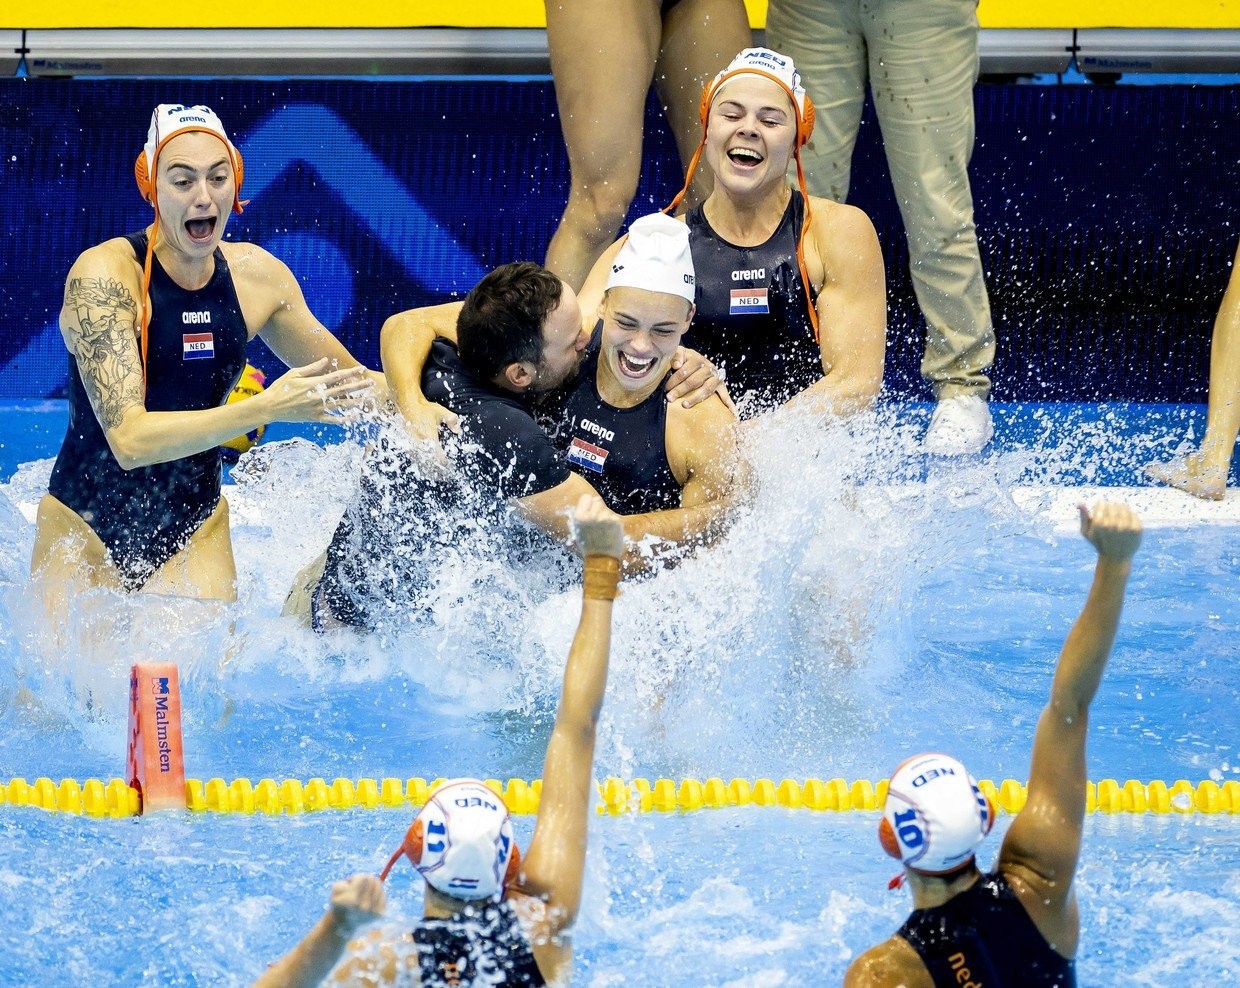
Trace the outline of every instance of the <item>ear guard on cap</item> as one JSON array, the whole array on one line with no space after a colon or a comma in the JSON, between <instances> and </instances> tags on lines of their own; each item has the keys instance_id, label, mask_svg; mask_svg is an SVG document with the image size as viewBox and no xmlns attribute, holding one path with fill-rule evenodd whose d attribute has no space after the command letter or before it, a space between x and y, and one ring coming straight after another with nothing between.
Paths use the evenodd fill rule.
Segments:
<instances>
[{"instance_id":1,"label":"ear guard on cap","mask_svg":"<svg viewBox=\"0 0 1240 988\"><path fill-rule=\"evenodd\" d=\"M134 169L135 180L141 195L149 203L153 202L154 192L153 181L149 173L145 151L141 151L135 160ZM234 201L231 208L234 213L240 214L247 201L243 202L240 197L244 174L244 166L242 156L236 148L229 144L229 154L236 181Z\"/></svg>"},{"instance_id":2,"label":"ear guard on cap","mask_svg":"<svg viewBox=\"0 0 1240 988\"><path fill-rule=\"evenodd\" d=\"M159 155L163 148L172 138L184 133L195 132L207 133L217 138L224 144L235 179L235 191L232 211L240 214L245 203L240 199L244 176L244 164L240 153L227 136L221 123L215 113L205 106L186 107L179 104L160 104L153 112L147 141L135 160L134 169L135 181L143 198L154 205L154 175Z\"/></svg>"},{"instance_id":3,"label":"ear guard on cap","mask_svg":"<svg viewBox=\"0 0 1240 988\"><path fill-rule=\"evenodd\" d=\"M699 109L700 121L704 129L708 126L710 108L719 89L725 81L742 74L751 74L772 80L782 87L791 99L797 121L797 148L804 147L812 135L816 117L815 107L808 93L801 90L799 95L788 87L786 81L771 73L751 68L721 71L702 91Z\"/></svg>"},{"instance_id":4,"label":"ear guard on cap","mask_svg":"<svg viewBox=\"0 0 1240 988\"><path fill-rule=\"evenodd\" d=\"M144 200L151 204L154 197L154 184L148 169L146 150L139 152L134 164L135 181ZM240 214L245 204L240 198L244 175L244 166L241 154L229 141L227 146L231 164L235 175L235 193L232 208L233 213Z\"/></svg>"},{"instance_id":5,"label":"ear guard on cap","mask_svg":"<svg viewBox=\"0 0 1240 988\"><path fill-rule=\"evenodd\" d=\"M901 861L903 856L900 843L890 821L884 816L878 823L878 837L883 850L890 856ZM985 820L983 834L988 834L993 826L996 815L994 803L988 795L975 788L979 801L984 803Z\"/></svg>"},{"instance_id":6,"label":"ear guard on cap","mask_svg":"<svg viewBox=\"0 0 1240 988\"><path fill-rule=\"evenodd\" d=\"M420 814L410 826L401 844L393 853L379 875L381 881L385 880L402 855L406 856L419 874L423 874L422 860L425 838L425 826ZM521 862L520 848L514 841L502 884L503 889L507 889L516 882L520 872Z\"/></svg>"},{"instance_id":7,"label":"ear guard on cap","mask_svg":"<svg viewBox=\"0 0 1240 988\"><path fill-rule=\"evenodd\" d=\"M415 818L407 832L402 842L393 853L379 875L381 881L386 879L391 870L402 855L406 855L416 869L421 859L424 839L424 827L421 818Z\"/></svg>"},{"instance_id":8,"label":"ear guard on cap","mask_svg":"<svg viewBox=\"0 0 1240 988\"><path fill-rule=\"evenodd\" d=\"M879 841L885 852L903 863L905 867L924 875L948 875L956 872L973 861L975 850L992 828L995 815L994 805L959 761L942 753L928 752L905 760L892 775L878 828Z\"/></svg>"},{"instance_id":9,"label":"ear guard on cap","mask_svg":"<svg viewBox=\"0 0 1240 988\"><path fill-rule=\"evenodd\" d=\"M878 828L878 838L883 849L889 856L898 860L902 858L901 850L890 821L884 818L879 821Z\"/></svg>"}]
</instances>

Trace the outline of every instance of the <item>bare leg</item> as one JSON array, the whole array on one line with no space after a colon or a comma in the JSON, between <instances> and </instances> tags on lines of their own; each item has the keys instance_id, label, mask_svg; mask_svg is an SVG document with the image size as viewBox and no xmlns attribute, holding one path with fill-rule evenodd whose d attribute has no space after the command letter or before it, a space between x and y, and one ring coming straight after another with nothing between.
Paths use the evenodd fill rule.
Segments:
<instances>
[{"instance_id":1,"label":"bare leg","mask_svg":"<svg viewBox=\"0 0 1240 988\"><path fill-rule=\"evenodd\" d=\"M1147 474L1153 478L1204 499L1219 500L1223 498L1234 449L1240 430L1240 247L1238 247L1227 289L1215 320L1211 345L1209 389L1206 432L1200 450L1183 460L1147 466Z\"/></svg>"},{"instance_id":2,"label":"bare leg","mask_svg":"<svg viewBox=\"0 0 1240 988\"><path fill-rule=\"evenodd\" d=\"M740 51L753 43L747 13L741 0L681 0L667 15L663 23L662 42L655 69L654 80L659 97L675 138L683 169L687 166L702 137L700 101L704 88ZM700 167L695 175L684 204L687 209L705 200L714 185L709 168Z\"/></svg>"},{"instance_id":3,"label":"bare leg","mask_svg":"<svg viewBox=\"0 0 1240 988\"><path fill-rule=\"evenodd\" d=\"M661 28L658 0L546 0L548 42L559 112L571 170L569 201L548 249L545 264L575 289L579 289L599 255L613 242L635 193L640 170L644 107L660 44Z\"/></svg>"},{"instance_id":4,"label":"bare leg","mask_svg":"<svg viewBox=\"0 0 1240 988\"><path fill-rule=\"evenodd\" d=\"M54 642L59 645L58 634L66 625L71 600L86 590L95 588L122 589L123 583L120 574L107 558L106 548L96 534L82 518L49 493L40 500L36 522L36 534L30 569L32 579L42 600L48 625L55 637Z\"/></svg>"},{"instance_id":5,"label":"bare leg","mask_svg":"<svg viewBox=\"0 0 1240 988\"><path fill-rule=\"evenodd\" d=\"M87 589L102 588L123 591L124 582L119 571L108 558L105 546L86 521L50 494L44 496L39 505L31 567L32 578L37 582L50 619L67 611L70 598ZM159 569L140 591L230 601L236 600L236 574L229 531L227 502L221 498L215 509L184 546Z\"/></svg>"},{"instance_id":6,"label":"bare leg","mask_svg":"<svg viewBox=\"0 0 1240 988\"><path fill-rule=\"evenodd\" d=\"M229 511L227 501L221 497L214 511L179 551L157 570L140 592L178 595L207 600L236 601L236 572L229 527Z\"/></svg>"},{"instance_id":7,"label":"bare leg","mask_svg":"<svg viewBox=\"0 0 1240 988\"><path fill-rule=\"evenodd\" d=\"M313 595L324 572L328 552L324 550L321 554L303 568L296 576L282 609L282 616L290 616L296 618L299 623L306 627L311 627L311 611L313 604Z\"/></svg>"},{"instance_id":8,"label":"bare leg","mask_svg":"<svg viewBox=\"0 0 1240 988\"><path fill-rule=\"evenodd\" d=\"M100 709L95 702L101 691L109 696L113 690L111 660L116 654L116 634L124 629L126 608L111 605L104 611L83 610L79 601L87 591L103 589L126 594L126 584L99 537L81 517L50 494L40 501L31 567L32 584L43 602L49 656L81 651L90 661L74 674L75 688L85 699L87 712L109 709L106 702ZM138 593L165 594L223 604L236 600L235 577L227 502L221 498L213 512L179 551L154 573ZM221 620L218 608L211 606L202 615L211 627ZM84 613L92 615L85 625L79 620Z\"/></svg>"}]
</instances>

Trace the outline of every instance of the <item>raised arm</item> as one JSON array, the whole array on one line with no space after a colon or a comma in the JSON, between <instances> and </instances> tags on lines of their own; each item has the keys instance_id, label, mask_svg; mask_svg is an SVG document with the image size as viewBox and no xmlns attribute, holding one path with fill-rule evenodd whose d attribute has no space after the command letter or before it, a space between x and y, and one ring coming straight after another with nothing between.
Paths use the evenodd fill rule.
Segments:
<instances>
[{"instance_id":1,"label":"raised arm","mask_svg":"<svg viewBox=\"0 0 1240 988\"><path fill-rule=\"evenodd\" d=\"M1128 506L1115 503L1099 503L1092 512L1081 505L1081 532L1098 552L1092 586L1083 609L1065 641L1054 675L1050 699L1038 722L1032 752L1027 801L1010 828L1000 851L999 866L1006 873L1013 872L1032 887L1036 904L1029 912L1042 929L1060 919L1068 926L1055 945L1067 957L1075 950L1077 926L1071 891L1080 848L1085 806L1086 761L1085 756L1089 708L1097 690L1115 639L1132 558L1141 540L1141 521Z\"/></svg>"},{"instance_id":2,"label":"raised arm","mask_svg":"<svg viewBox=\"0 0 1240 988\"><path fill-rule=\"evenodd\" d=\"M579 906L586 852L593 785L593 760L597 726L606 687L613 603L617 590L622 530L597 496L580 498L573 517L578 547L585 559L582 611L566 665L560 703L545 758L540 808L531 843L523 862L521 893L542 899L546 906L539 933L551 937L574 922Z\"/></svg>"},{"instance_id":3,"label":"raised arm","mask_svg":"<svg viewBox=\"0 0 1240 988\"><path fill-rule=\"evenodd\" d=\"M382 916L386 907L386 897L382 881L378 877L368 874L356 874L345 880L337 882L332 887L329 908L307 935L287 954L268 968L254 983L254 988L311 988L320 984L338 962L350 940L361 927Z\"/></svg>"},{"instance_id":4,"label":"raised arm","mask_svg":"<svg viewBox=\"0 0 1240 988\"><path fill-rule=\"evenodd\" d=\"M371 399L386 400L388 386L383 373L365 368L333 334L310 311L298 281L286 264L261 247L251 244L237 244L228 251L231 269L237 282L247 320L257 327L257 334L288 367L298 367L326 359L332 369L352 368L365 374L374 385Z\"/></svg>"},{"instance_id":5,"label":"raised arm","mask_svg":"<svg viewBox=\"0 0 1240 988\"><path fill-rule=\"evenodd\" d=\"M137 327L142 303L141 272L114 240L82 253L68 275L59 325L67 346L73 355L91 405L117 462L125 469L170 461L209 449L271 421L334 421L337 413L355 405L361 382L355 370L330 371L326 361L290 371L265 391L249 400L198 411L147 412Z\"/></svg>"},{"instance_id":6,"label":"raised arm","mask_svg":"<svg viewBox=\"0 0 1240 988\"><path fill-rule=\"evenodd\" d=\"M880 391L883 376L887 320L884 264L873 224L863 212L853 207L814 199L814 213L806 253L811 272L820 262L823 280L817 299L823 378L790 401L791 405L846 415L870 407Z\"/></svg>"},{"instance_id":7,"label":"raised arm","mask_svg":"<svg viewBox=\"0 0 1240 988\"><path fill-rule=\"evenodd\" d=\"M400 312L386 320L382 328L380 347L382 365L395 401L415 438L439 442L439 425L445 425L459 433L460 425L457 415L440 404L426 401L422 391L422 374L433 343L437 337L456 341L456 321L464 303L455 302Z\"/></svg>"}]
</instances>

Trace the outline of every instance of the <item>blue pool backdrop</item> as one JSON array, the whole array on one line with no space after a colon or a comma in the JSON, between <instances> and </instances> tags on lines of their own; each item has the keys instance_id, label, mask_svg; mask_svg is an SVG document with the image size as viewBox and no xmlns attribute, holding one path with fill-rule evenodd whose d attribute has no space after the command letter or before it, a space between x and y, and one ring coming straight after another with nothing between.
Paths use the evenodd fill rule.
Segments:
<instances>
[{"instance_id":1,"label":"blue pool backdrop","mask_svg":"<svg viewBox=\"0 0 1240 988\"><path fill-rule=\"evenodd\" d=\"M386 316L405 307L439 302L464 292L489 267L512 259L540 259L567 195L568 169L549 79L353 81L62 80L0 79L0 203L13 231L0 242L0 297L10 324L0 338L0 401L62 395L67 365L56 323L65 273L80 250L150 221L133 183L131 168L156 102L205 102L218 110L245 157L248 211L230 221L229 238L256 241L287 261L300 278L314 312L365 362L378 364L378 330ZM1201 402L1205 397L1210 330L1240 232L1240 87L1129 87L982 85L976 91L978 139L972 167L980 242L1000 340L994 397L1003 400L1114 400ZM895 397L928 397L917 373L923 333L907 269L907 252L872 110L868 107L855 159L852 201L873 216L886 257L890 307L888 393ZM681 183L670 134L652 103L648 113L642 179L632 216L663 206ZM259 352L255 362L274 370L274 357Z\"/></svg>"}]
</instances>

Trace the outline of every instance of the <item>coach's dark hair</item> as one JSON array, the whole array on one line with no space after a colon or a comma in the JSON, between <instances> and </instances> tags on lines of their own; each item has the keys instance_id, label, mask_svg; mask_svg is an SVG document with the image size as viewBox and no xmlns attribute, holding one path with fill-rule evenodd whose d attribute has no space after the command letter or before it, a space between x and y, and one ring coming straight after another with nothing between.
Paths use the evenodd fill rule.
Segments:
<instances>
[{"instance_id":1,"label":"coach's dark hair","mask_svg":"<svg viewBox=\"0 0 1240 988\"><path fill-rule=\"evenodd\" d=\"M515 362L540 363L543 349L542 328L549 314L559 305L562 294L562 281L550 271L532 262L515 262L500 266L486 275L467 295L457 321L458 350L462 363L473 373L487 380L493 379L508 365Z\"/></svg>"}]
</instances>

